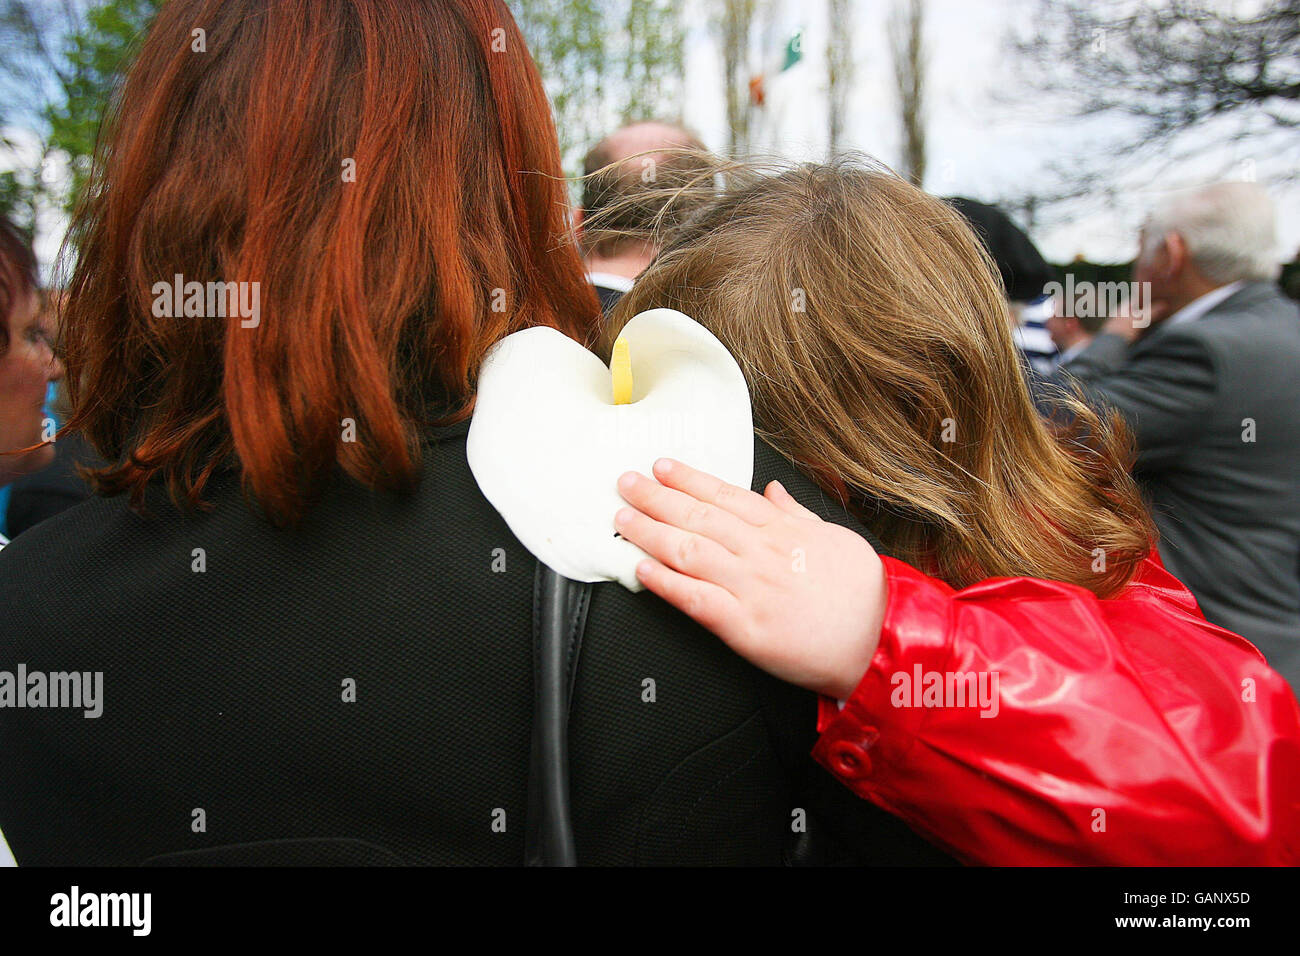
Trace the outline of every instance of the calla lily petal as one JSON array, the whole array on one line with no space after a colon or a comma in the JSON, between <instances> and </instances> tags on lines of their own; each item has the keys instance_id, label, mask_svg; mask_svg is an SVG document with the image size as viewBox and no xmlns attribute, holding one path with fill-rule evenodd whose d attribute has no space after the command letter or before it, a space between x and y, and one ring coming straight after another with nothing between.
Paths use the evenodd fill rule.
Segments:
<instances>
[{"instance_id":1,"label":"calla lily petal","mask_svg":"<svg viewBox=\"0 0 1300 956\"><path fill-rule=\"evenodd\" d=\"M659 309L637 314L622 331L631 366L630 402L615 405L611 370L583 346L552 328L531 328L508 336L491 348L481 368L475 410L467 441L468 463L481 490L527 549L562 576L585 582L616 580L632 591L642 590L634 570L646 553L616 535L612 517L624 505L616 481L627 470L649 474L656 459L669 456L741 487L750 487L753 470L753 428L750 401L744 377L734 358L711 332L677 310Z\"/></svg>"}]
</instances>

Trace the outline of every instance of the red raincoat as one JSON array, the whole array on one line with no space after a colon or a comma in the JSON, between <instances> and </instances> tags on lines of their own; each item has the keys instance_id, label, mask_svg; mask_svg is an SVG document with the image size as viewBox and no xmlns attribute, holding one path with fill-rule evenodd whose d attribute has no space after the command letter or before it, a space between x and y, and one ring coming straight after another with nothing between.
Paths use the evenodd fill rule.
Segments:
<instances>
[{"instance_id":1,"label":"red raincoat","mask_svg":"<svg viewBox=\"0 0 1300 956\"><path fill-rule=\"evenodd\" d=\"M1300 708L1290 687L1247 641L1204 620L1191 593L1152 556L1120 596L1106 601L1075 585L1022 578L997 578L957 591L897 560L884 558L889 598L880 644L870 668L842 709L824 698L814 757L861 797L900 817L919 832L967 862L984 864L1247 865L1300 863Z\"/></svg>"}]
</instances>

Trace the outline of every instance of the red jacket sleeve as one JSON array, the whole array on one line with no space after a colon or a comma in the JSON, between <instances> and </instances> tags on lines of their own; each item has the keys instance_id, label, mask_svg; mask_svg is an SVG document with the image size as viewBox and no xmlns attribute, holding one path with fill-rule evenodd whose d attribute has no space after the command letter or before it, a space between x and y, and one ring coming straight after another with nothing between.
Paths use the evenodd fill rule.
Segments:
<instances>
[{"instance_id":1,"label":"red jacket sleeve","mask_svg":"<svg viewBox=\"0 0 1300 956\"><path fill-rule=\"evenodd\" d=\"M1151 556L1121 596L1105 601L1076 586L1032 579L994 579L957 591L890 557L884 559L890 597L880 643L870 668L841 711L825 700L814 757L853 790L967 862L984 864L1225 865L1295 864L1300 861L1300 709L1289 686L1248 642L1203 620L1192 595Z\"/></svg>"}]
</instances>

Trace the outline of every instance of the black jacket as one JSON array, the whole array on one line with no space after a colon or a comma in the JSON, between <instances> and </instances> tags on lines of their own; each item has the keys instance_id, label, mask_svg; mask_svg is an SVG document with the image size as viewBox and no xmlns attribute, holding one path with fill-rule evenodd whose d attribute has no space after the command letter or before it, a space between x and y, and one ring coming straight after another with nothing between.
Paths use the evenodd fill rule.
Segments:
<instances>
[{"instance_id":1,"label":"black jacket","mask_svg":"<svg viewBox=\"0 0 1300 956\"><path fill-rule=\"evenodd\" d=\"M89 720L79 710L0 709L0 823L19 864L264 863L518 864L523 860L531 703L531 600L535 563L479 491L467 467L464 424L433 433L419 490L408 496L371 493L340 478L296 531L276 530L244 504L234 474L219 475L210 489L211 511L184 517L159 494L141 518L120 499L92 499L33 528L0 554L0 670L104 672L103 715ZM793 860L904 863L947 860L895 819L856 798L807 756L815 741L815 697L766 676L653 595L603 583L594 589L577 678L570 729L573 805L578 861L587 864L779 864ZM839 523L853 523L785 460L761 443L757 448L755 488L777 477L803 502ZM801 809L808 817L808 836L793 832ZM344 702L346 680L355 681L355 702Z\"/></svg>"},{"instance_id":2,"label":"black jacket","mask_svg":"<svg viewBox=\"0 0 1300 956\"><path fill-rule=\"evenodd\" d=\"M593 287L596 292L600 302L603 314L607 316L612 313L613 310L625 293L623 291L605 286L598 283L593 283Z\"/></svg>"},{"instance_id":3,"label":"black jacket","mask_svg":"<svg viewBox=\"0 0 1300 956\"><path fill-rule=\"evenodd\" d=\"M1163 323L1130 348L1115 335L1099 335L1068 369L1097 403L1116 406L1135 429L1139 453L1135 473L1148 496L1161 537L1160 554L1168 569L1191 589L1207 618L1256 643L1271 665L1300 689L1300 582L1296 572L1300 551L1300 311L1270 283L1248 283L1196 320L1174 326Z\"/></svg>"},{"instance_id":4,"label":"black jacket","mask_svg":"<svg viewBox=\"0 0 1300 956\"><path fill-rule=\"evenodd\" d=\"M97 466L103 464L80 435L70 435L57 442L54 462L49 467L18 479L12 485L8 503L5 523L9 537L15 537L44 520L88 498L91 490L77 472L78 465Z\"/></svg>"}]
</instances>

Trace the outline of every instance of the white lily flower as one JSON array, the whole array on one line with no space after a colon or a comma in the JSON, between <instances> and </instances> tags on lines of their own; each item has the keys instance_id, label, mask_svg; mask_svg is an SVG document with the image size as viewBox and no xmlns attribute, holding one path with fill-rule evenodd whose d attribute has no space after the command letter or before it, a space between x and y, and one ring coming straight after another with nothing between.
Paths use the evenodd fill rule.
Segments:
<instances>
[{"instance_id":1,"label":"white lily flower","mask_svg":"<svg viewBox=\"0 0 1300 956\"><path fill-rule=\"evenodd\" d=\"M737 362L712 333L686 315L666 308L639 313L626 324L614 349L613 371L583 346L554 329L538 327L508 335L489 351L481 370L475 411L467 439L468 464L481 490L525 547L544 563L566 578L587 582L614 580L635 592L642 589L634 570L646 553L616 534L612 518L624 504L616 480L627 470L649 475L655 459L669 456L741 487L750 488L753 470L753 421L747 385Z\"/></svg>"}]
</instances>

